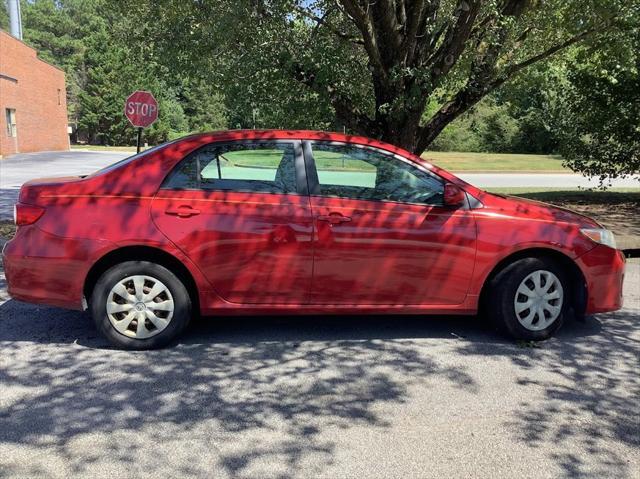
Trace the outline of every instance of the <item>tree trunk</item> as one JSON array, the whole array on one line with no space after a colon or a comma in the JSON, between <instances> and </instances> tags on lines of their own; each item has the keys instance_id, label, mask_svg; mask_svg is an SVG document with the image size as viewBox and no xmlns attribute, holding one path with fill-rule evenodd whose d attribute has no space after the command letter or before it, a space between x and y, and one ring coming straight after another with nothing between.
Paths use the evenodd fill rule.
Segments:
<instances>
[{"instance_id":1,"label":"tree trunk","mask_svg":"<svg viewBox=\"0 0 640 479\"><path fill-rule=\"evenodd\" d=\"M372 2L361 0L337 0L346 16L361 33L359 41L368 57L368 63L375 100L375 116L368 115L346 95L342 95L338 86L323 79L319 84L317 73L296 65L293 71L295 78L320 93L327 95L338 117L349 129L362 135L374 137L403 148L419 155L427 149L447 125L474 106L485 96L521 70L558 52L596 32L610 28L614 23L612 19L591 27L520 62L502 65L499 60L509 58L505 48L517 49L525 41L532 29L528 27L514 35L512 24L528 9L538 4L529 0L500 0L494 8L481 15L481 7L487 3L480 0L454 0L455 7L446 21L439 21L443 11L440 1L377 0ZM430 96L440 87L465 51L469 52L469 65L465 85L422 126L421 121ZM515 40L508 45L510 34Z\"/></svg>"},{"instance_id":2,"label":"tree trunk","mask_svg":"<svg viewBox=\"0 0 640 479\"><path fill-rule=\"evenodd\" d=\"M417 150L419 127L419 118L417 119L406 116L400 119L393 120L389 120L382 122L381 129L382 133L380 137L381 140L415 153Z\"/></svg>"}]
</instances>

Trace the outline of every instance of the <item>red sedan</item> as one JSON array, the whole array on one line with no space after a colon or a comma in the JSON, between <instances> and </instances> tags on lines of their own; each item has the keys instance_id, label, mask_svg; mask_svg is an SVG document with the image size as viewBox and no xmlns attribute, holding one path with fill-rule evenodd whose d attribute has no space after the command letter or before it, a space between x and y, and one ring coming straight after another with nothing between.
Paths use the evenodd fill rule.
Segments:
<instances>
[{"instance_id":1,"label":"red sedan","mask_svg":"<svg viewBox=\"0 0 640 479\"><path fill-rule=\"evenodd\" d=\"M368 138L309 131L228 131L187 137L141 153L88 176L34 180L22 186L16 210L17 236L4 247L3 257L10 296L20 300L76 309L90 309L98 329L117 346L130 349L161 348L182 332L195 312L205 315L252 314L363 314L368 313L475 314L482 308L504 332L516 338L539 340L547 338L569 317L620 309L625 258L615 247L613 235L592 219L547 204L490 194L468 184L405 150Z\"/></svg>"}]
</instances>

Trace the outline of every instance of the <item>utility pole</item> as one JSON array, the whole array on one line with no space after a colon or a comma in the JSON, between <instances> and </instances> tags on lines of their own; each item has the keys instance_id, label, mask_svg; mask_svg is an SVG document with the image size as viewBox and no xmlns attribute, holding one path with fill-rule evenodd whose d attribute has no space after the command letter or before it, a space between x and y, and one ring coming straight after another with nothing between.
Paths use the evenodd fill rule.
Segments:
<instances>
[{"instance_id":1,"label":"utility pole","mask_svg":"<svg viewBox=\"0 0 640 479\"><path fill-rule=\"evenodd\" d=\"M22 41L23 36L22 31L22 26L20 4L20 0L7 0L7 7L10 23L10 32L12 36Z\"/></svg>"}]
</instances>

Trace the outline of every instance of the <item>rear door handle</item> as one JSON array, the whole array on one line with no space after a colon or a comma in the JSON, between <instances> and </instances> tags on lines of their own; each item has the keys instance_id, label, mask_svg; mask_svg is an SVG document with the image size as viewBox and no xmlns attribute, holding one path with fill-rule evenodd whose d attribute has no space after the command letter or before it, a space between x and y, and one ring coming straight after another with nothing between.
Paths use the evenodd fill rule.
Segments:
<instances>
[{"instance_id":1,"label":"rear door handle","mask_svg":"<svg viewBox=\"0 0 640 479\"><path fill-rule=\"evenodd\" d=\"M186 205L182 205L175 208L169 208L164 212L169 215L173 215L184 218L194 216L200 214L200 210L191 207Z\"/></svg>"},{"instance_id":2,"label":"rear door handle","mask_svg":"<svg viewBox=\"0 0 640 479\"><path fill-rule=\"evenodd\" d=\"M332 225L338 224L351 221L351 218L336 212L333 212L327 215L318 215L317 220L321 221L325 221Z\"/></svg>"}]
</instances>

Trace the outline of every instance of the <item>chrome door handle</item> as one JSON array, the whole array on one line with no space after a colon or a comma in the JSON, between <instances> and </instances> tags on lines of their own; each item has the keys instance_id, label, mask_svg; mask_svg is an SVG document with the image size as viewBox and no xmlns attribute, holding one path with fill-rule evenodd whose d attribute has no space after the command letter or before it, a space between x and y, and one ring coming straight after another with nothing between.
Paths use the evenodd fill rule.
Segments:
<instances>
[{"instance_id":1,"label":"chrome door handle","mask_svg":"<svg viewBox=\"0 0 640 479\"><path fill-rule=\"evenodd\" d=\"M193 208L189 206L183 205L176 208L169 208L164 212L169 215L173 215L184 218L200 214L200 210Z\"/></svg>"},{"instance_id":2,"label":"chrome door handle","mask_svg":"<svg viewBox=\"0 0 640 479\"><path fill-rule=\"evenodd\" d=\"M340 213L334 213L336 212L325 215L318 215L317 220L321 221L325 221L333 225L351 221L351 218L343 215Z\"/></svg>"}]
</instances>

